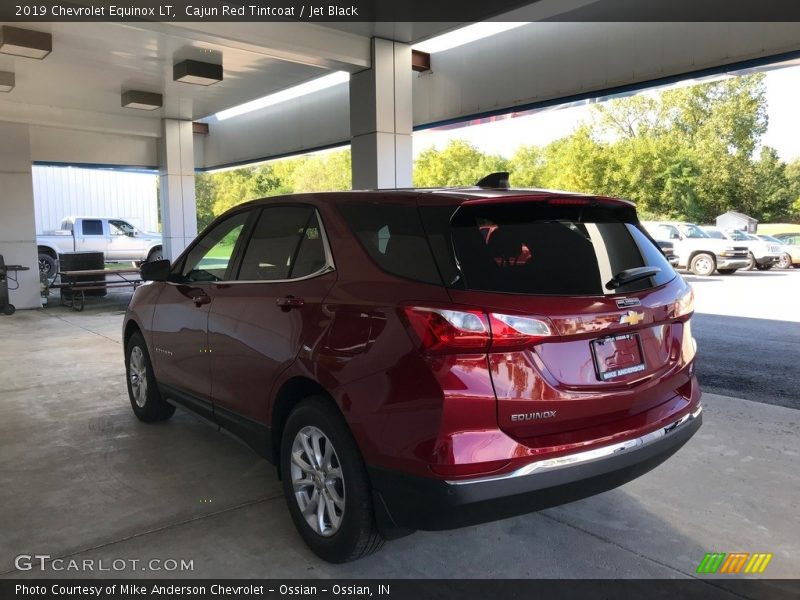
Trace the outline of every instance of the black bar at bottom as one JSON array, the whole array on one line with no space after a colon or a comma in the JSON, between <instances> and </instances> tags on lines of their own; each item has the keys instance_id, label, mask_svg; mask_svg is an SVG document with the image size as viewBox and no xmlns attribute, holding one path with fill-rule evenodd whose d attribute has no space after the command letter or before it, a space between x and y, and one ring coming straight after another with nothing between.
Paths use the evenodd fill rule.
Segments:
<instances>
[{"instance_id":1,"label":"black bar at bottom","mask_svg":"<svg viewBox=\"0 0 800 600\"><path fill-rule=\"evenodd\" d=\"M277 598L287 597L320 600L375 598L389 600L485 600L497 598L505 600L570 599L624 599L645 598L652 600L679 598L683 600L796 600L800 595L800 580L741 579L736 576L709 579L641 580L472 580L468 579L446 580L277 580L150 579L128 580L98 579L69 580L43 579L0 579L0 598L7 600L29 598L72 600L91 598L106 600L145 598L160 600L183 598L202 600Z\"/></svg>"}]
</instances>

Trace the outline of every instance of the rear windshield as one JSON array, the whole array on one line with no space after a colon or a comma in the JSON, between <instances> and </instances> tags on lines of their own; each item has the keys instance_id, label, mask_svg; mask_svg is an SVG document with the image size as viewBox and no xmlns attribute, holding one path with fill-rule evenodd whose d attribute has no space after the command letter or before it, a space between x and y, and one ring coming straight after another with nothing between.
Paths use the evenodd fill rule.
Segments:
<instances>
[{"instance_id":1,"label":"rear windshield","mask_svg":"<svg viewBox=\"0 0 800 600\"><path fill-rule=\"evenodd\" d=\"M538 202L504 204L490 203L460 206L391 206L376 204L350 205L342 208L345 216L372 258L386 271L409 278L432 283L437 280L454 289L537 295L597 295L635 292L664 284L677 276L660 250L637 225L634 211L627 207L548 205ZM656 275L610 290L604 286L617 274L628 269L650 266L661 269Z\"/></svg>"}]
</instances>

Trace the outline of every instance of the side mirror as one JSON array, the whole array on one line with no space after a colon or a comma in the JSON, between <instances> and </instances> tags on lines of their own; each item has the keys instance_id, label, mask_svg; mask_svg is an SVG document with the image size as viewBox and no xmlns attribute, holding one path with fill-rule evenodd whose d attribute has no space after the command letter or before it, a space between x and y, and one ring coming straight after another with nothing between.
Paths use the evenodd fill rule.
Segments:
<instances>
[{"instance_id":1,"label":"side mirror","mask_svg":"<svg viewBox=\"0 0 800 600\"><path fill-rule=\"evenodd\" d=\"M160 260L156 261L143 263L140 268L140 276L143 281L167 281L169 277L170 273L171 264L169 260Z\"/></svg>"}]
</instances>

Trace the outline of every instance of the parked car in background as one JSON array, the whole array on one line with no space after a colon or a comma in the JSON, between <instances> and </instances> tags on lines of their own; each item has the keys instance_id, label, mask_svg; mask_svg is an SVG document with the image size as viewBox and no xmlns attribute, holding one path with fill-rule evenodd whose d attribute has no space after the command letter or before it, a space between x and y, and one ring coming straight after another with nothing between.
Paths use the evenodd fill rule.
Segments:
<instances>
[{"instance_id":1,"label":"parked car in background","mask_svg":"<svg viewBox=\"0 0 800 600\"><path fill-rule=\"evenodd\" d=\"M690 270L694 275L705 276L711 275L716 271L726 275L748 266L748 249L744 245L710 237L707 233L695 224L686 222L664 221L651 221L642 223L653 238L657 240L671 241L674 245L674 250L678 260L678 267Z\"/></svg>"},{"instance_id":2,"label":"parked car in background","mask_svg":"<svg viewBox=\"0 0 800 600\"><path fill-rule=\"evenodd\" d=\"M778 234L774 234L773 238L774 237L786 243L794 245L800 245L800 233L780 233Z\"/></svg>"},{"instance_id":3,"label":"parked car in background","mask_svg":"<svg viewBox=\"0 0 800 600\"><path fill-rule=\"evenodd\" d=\"M758 237L763 240L778 245L781 253L776 266L780 268L789 268L791 267L800 268L800 236L795 236L799 239L793 243L787 240L795 239L787 234L786 239L780 239L776 237L768 235L758 234Z\"/></svg>"},{"instance_id":4,"label":"parked car in background","mask_svg":"<svg viewBox=\"0 0 800 600\"><path fill-rule=\"evenodd\" d=\"M781 253L779 245L761 240L742 231L738 230L728 230L711 226L705 226L701 228L710 236L714 238L726 240L732 243L742 244L748 248L748 264L747 269L769 270L778 262Z\"/></svg>"},{"instance_id":5,"label":"parked car in background","mask_svg":"<svg viewBox=\"0 0 800 600\"><path fill-rule=\"evenodd\" d=\"M658 245L668 262L674 267L678 267L678 258L674 250L674 243L670 241L660 240L656 240Z\"/></svg>"},{"instance_id":6,"label":"parked car in background","mask_svg":"<svg viewBox=\"0 0 800 600\"><path fill-rule=\"evenodd\" d=\"M631 202L560 192L473 187L441 190L389 190L274 197L239 205L218 218L172 263L161 261L142 265L143 284L134 293L122 326L129 398L135 416L146 422L167 419L179 404L234 432L278 467L290 516L304 542L325 560L344 563L380 549L384 539L415 531L447 529L527 513L611 489L645 473L672 455L697 431L701 421L700 391L695 373L696 344L690 330L694 294L641 227Z\"/></svg>"},{"instance_id":7,"label":"parked car in background","mask_svg":"<svg viewBox=\"0 0 800 600\"><path fill-rule=\"evenodd\" d=\"M39 270L49 278L54 277L58 270L58 254L66 252L81 251L103 251L106 262L141 261L153 261L162 259L162 234L142 232L124 219L100 217L67 217L62 222L60 229L37 236Z\"/></svg>"}]
</instances>

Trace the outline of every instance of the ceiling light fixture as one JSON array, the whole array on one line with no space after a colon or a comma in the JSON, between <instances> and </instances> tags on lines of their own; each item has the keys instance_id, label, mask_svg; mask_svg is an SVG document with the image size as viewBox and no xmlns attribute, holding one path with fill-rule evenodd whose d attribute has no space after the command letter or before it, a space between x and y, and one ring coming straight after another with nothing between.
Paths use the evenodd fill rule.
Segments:
<instances>
[{"instance_id":1,"label":"ceiling light fixture","mask_svg":"<svg viewBox=\"0 0 800 600\"><path fill-rule=\"evenodd\" d=\"M431 54L451 49L522 26L528 22L478 22L412 45L412 49Z\"/></svg>"},{"instance_id":2,"label":"ceiling light fixture","mask_svg":"<svg viewBox=\"0 0 800 600\"><path fill-rule=\"evenodd\" d=\"M9 92L13 90L15 85L15 74L12 72L0 71L0 92Z\"/></svg>"},{"instance_id":3,"label":"ceiling light fixture","mask_svg":"<svg viewBox=\"0 0 800 600\"><path fill-rule=\"evenodd\" d=\"M121 101L121 106L128 108L151 111L159 108L163 106L163 98L162 94L133 90L122 92Z\"/></svg>"},{"instance_id":4,"label":"ceiling light fixture","mask_svg":"<svg viewBox=\"0 0 800 600\"><path fill-rule=\"evenodd\" d=\"M334 86L349 81L350 77L349 71L337 71L328 75L318 78L309 81L254 100L219 112L214 115L217 120L221 121L247 113L274 105Z\"/></svg>"},{"instance_id":5,"label":"ceiling light fixture","mask_svg":"<svg viewBox=\"0 0 800 600\"><path fill-rule=\"evenodd\" d=\"M42 59L46 57L52 50L52 37L50 33L30 30L6 25L0 26L0 52L7 54L29 58Z\"/></svg>"},{"instance_id":6,"label":"ceiling light fixture","mask_svg":"<svg viewBox=\"0 0 800 600\"><path fill-rule=\"evenodd\" d=\"M208 63L194 60L185 60L174 65L173 70L173 79L180 82L208 86L219 82L223 80L223 68L221 64Z\"/></svg>"}]
</instances>

